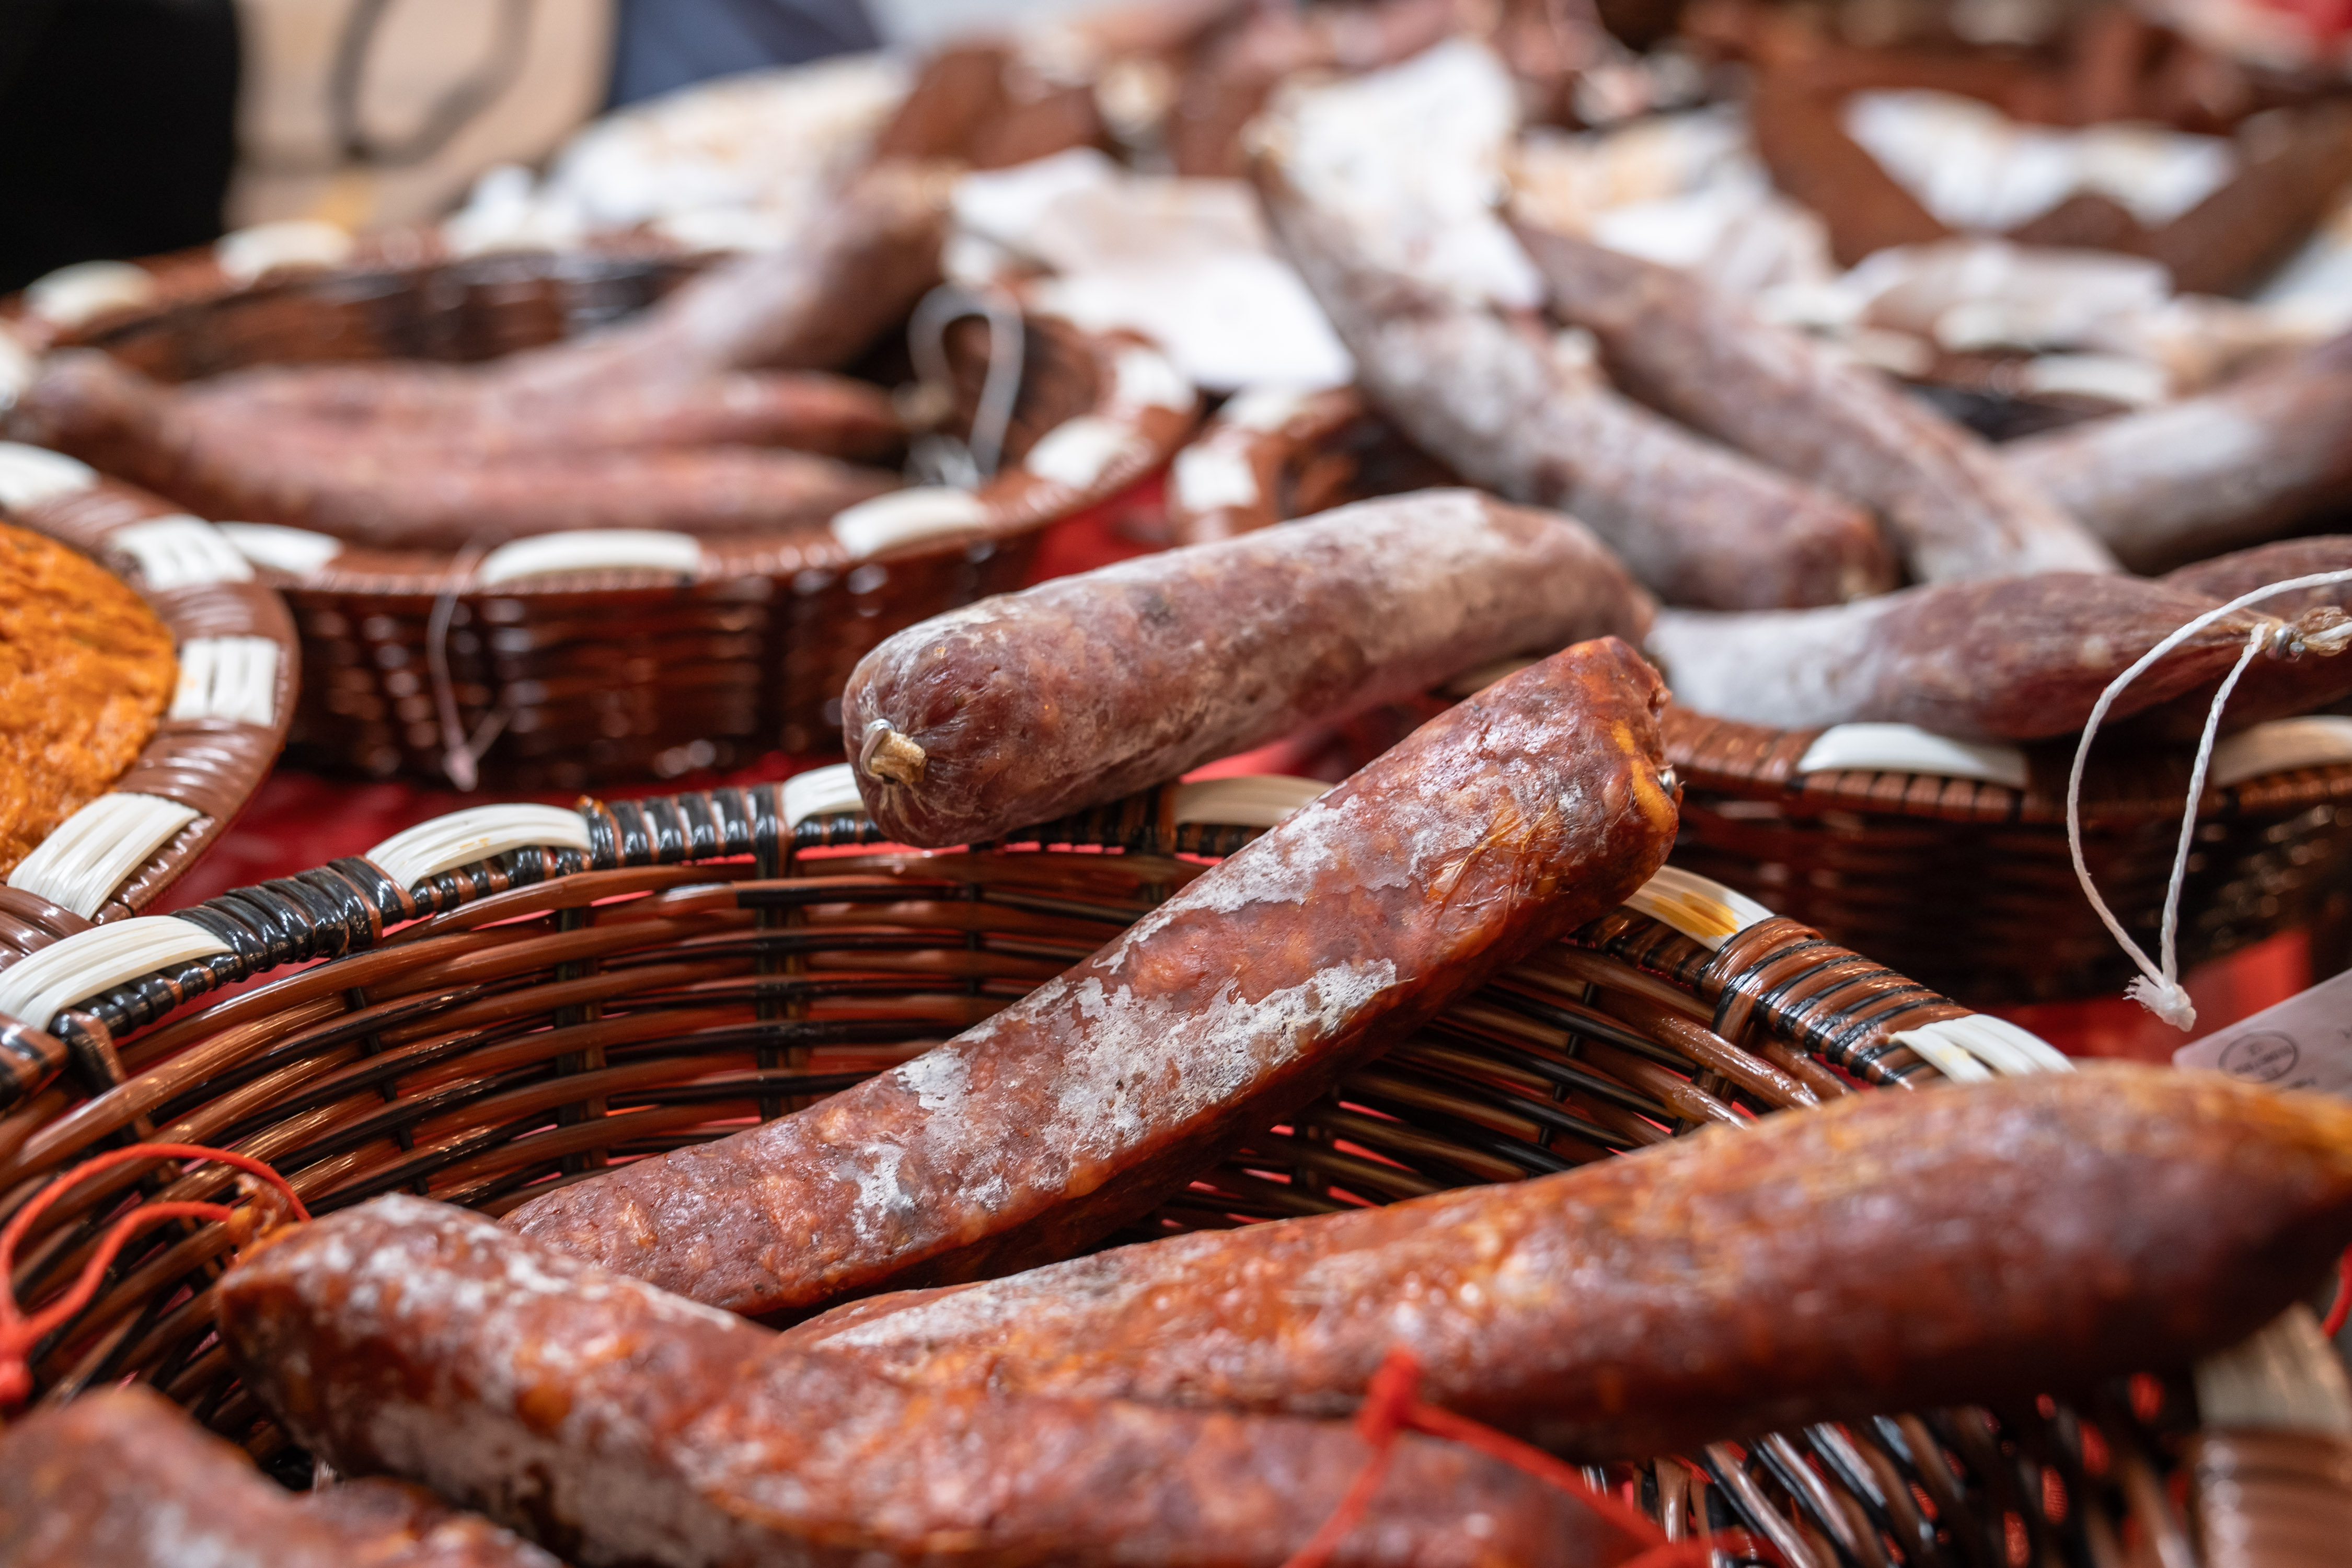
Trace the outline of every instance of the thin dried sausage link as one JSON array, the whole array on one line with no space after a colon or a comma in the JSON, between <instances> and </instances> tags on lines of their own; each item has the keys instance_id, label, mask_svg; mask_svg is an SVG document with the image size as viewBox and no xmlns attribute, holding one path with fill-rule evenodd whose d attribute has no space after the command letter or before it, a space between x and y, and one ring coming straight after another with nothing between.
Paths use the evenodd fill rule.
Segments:
<instances>
[{"instance_id":1,"label":"thin dried sausage link","mask_svg":"<svg viewBox=\"0 0 2352 1568\"><path fill-rule=\"evenodd\" d=\"M1867 370L1840 362L1793 331L1758 321L1747 308L1694 275L1612 250L1580 237L1523 224L1517 232L1549 284L1552 307L1564 320L1596 334L1613 375L1631 394L1759 460L1876 510L1921 581L1933 582L2044 571L2114 571L2116 563L2101 543L1983 440Z\"/></svg>"},{"instance_id":2,"label":"thin dried sausage link","mask_svg":"<svg viewBox=\"0 0 2352 1568\"><path fill-rule=\"evenodd\" d=\"M252 1386L303 1443L346 1470L405 1475L517 1527L583 1564L656 1563L677 1568L757 1563L1108 1564L1275 1568L1307 1539L1351 1484L1369 1450L1340 1423L903 1389L839 1357L793 1352L765 1330L602 1270L463 1210L404 1196L381 1199L282 1235L236 1268L220 1285L222 1333ZM1465 1448L1406 1438L1363 1527L1349 1535L1338 1561L1353 1568L1479 1568L1500 1561L1544 1568L1605 1568L1638 1554L1639 1542L1579 1502Z\"/></svg>"},{"instance_id":3,"label":"thin dried sausage link","mask_svg":"<svg viewBox=\"0 0 2352 1568\"><path fill-rule=\"evenodd\" d=\"M1850 501L1764 467L1630 402L1588 367L1566 365L1538 328L1381 265L1365 217L1302 195L1271 157L1260 168L1260 183L1277 236L1357 362L1360 383L1412 439L1471 480L1516 500L1565 510L1588 524L1665 601L1725 609L1832 604L1884 590L1895 582L1894 562L1875 521Z\"/></svg>"},{"instance_id":4,"label":"thin dried sausage link","mask_svg":"<svg viewBox=\"0 0 2352 1568\"><path fill-rule=\"evenodd\" d=\"M1434 1401L1591 1459L1635 1458L1799 1425L2050 1391L2139 1369L2177 1366L2243 1336L2287 1307L2352 1237L2352 1108L2315 1094L2281 1095L2211 1075L2137 1067L1844 1099L1689 1137L1555 1175L1329 1215L1204 1232L1116 1249L994 1282L858 1301L787 1331L788 1345L849 1358L903 1384L1310 1414L1351 1410L1386 1352L1403 1343L1423 1361Z\"/></svg>"},{"instance_id":5,"label":"thin dried sausage link","mask_svg":"<svg viewBox=\"0 0 2352 1568\"><path fill-rule=\"evenodd\" d=\"M1606 550L1573 520L1506 505L1466 490L1437 490L1357 504L1279 531L1144 557L957 609L892 636L859 662L843 694L844 737L869 811L894 839L927 847L977 842L1135 792L1321 721L1413 696L1474 667L1605 635L1640 641L1654 605Z\"/></svg>"},{"instance_id":6,"label":"thin dried sausage link","mask_svg":"<svg viewBox=\"0 0 2352 1568\"><path fill-rule=\"evenodd\" d=\"M520 1231L670 1289L747 1312L817 1304L851 1290L986 1276L1065 1257L1148 1210L1238 1142L1280 1120L1509 963L1622 901L1664 861L1676 816L1654 717L1665 696L1649 666L1612 637L1579 645L1485 689L1193 882L1093 957L954 1040L819 1105L718 1142L642 1161L540 1197L510 1216Z\"/></svg>"}]
</instances>

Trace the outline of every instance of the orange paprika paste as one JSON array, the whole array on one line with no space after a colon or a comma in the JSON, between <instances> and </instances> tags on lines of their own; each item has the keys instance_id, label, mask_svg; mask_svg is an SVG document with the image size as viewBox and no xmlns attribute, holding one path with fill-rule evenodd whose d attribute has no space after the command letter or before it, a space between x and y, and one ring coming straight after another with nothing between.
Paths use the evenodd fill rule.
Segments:
<instances>
[{"instance_id":1,"label":"orange paprika paste","mask_svg":"<svg viewBox=\"0 0 2352 1568\"><path fill-rule=\"evenodd\" d=\"M89 558L44 536L0 522L0 876L4 876L72 813L108 789L152 737L177 683L172 635L136 593Z\"/></svg>"}]
</instances>

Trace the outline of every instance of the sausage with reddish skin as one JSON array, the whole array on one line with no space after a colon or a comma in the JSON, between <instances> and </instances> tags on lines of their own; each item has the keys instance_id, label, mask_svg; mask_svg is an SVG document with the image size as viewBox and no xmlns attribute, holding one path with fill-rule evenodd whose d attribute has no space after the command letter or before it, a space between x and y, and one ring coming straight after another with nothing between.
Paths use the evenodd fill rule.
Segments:
<instances>
[{"instance_id":1,"label":"sausage with reddish skin","mask_svg":"<svg viewBox=\"0 0 2352 1568\"><path fill-rule=\"evenodd\" d=\"M2295 1300L2352 1237L2352 1108L2315 1094L2282 1095L2221 1077L2136 1066L1849 1098L1679 1140L1550 1177L1433 1195L1386 1207L1190 1235L1113 1250L991 1283L856 1302L788 1331L787 1345L849 1358L907 1386L1327 1415L1352 1409L1390 1348L1407 1345L1424 1364L1428 1399L1587 1459L1631 1458L1819 1422L2070 1389L2137 1370L2176 1367L2241 1339Z\"/></svg>"},{"instance_id":2,"label":"sausage with reddish skin","mask_svg":"<svg viewBox=\"0 0 2352 1568\"><path fill-rule=\"evenodd\" d=\"M821 524L847 506L899 487L896 475L803 453L748 448L522 453L509 457L436 447L427 455L364 432L315 425L274 427L262 436L234 426L225 431L190 418L170 392L90 350L52 357L16 409L17 426L37 439L208 515L308 528L384 548L457 548L558 530L627 527L718 534Z\"/></svg>"},{"instance_id":3,"label":"sausage with reddish skin","mask_svg":"<svg viewBox=\"0 0 2352 1568\"><path fill-rule=\"evenodd\" d=\"M865 171L796 241L774 251L749 253L701 273L636 318L603 331L507 357L488 372L497 387L511 395L595 395L614 387L681 384L738 369L837 369L908 316L919 299L940 280L953 174L942 166L890 162Z\"/></svg>"},{"instance_id":4,"label":"sausage with reddish skin","mask_svg":"<svg viewBox=\"0 0 2352 1568\"><path fill-rule=\"evenodd\" d=\"M16 1568L176 1568L230 1563L254 1568L562 1568L546 1552L479 1518L458 1514L412 1487L373 1479L297 1496L260 1474L240 1449L196 1426L187 1415L142 1385L98 1390L14 1422L0 1441L0 1560Z\"/></svg>"},{"instance_id":5,"label":"sausage with reddish skin","mask_svg":"<svg viewBox=\"0 0 2352 1568\"><path fill-rule=\"evenodd\" d=\"M403 1196L381 1199L273 1238L221 1281L221 1331L247 1379L300 1441L344 1469L404 1474L516 1525L583 1563L826 1565L917 1561L932 1564L1210 1564L1273 1568L1298 1548L1345 1493L1369 1453L1351 1427L1335 1422L904 1390L842 1359L792 1352L770 1331L608 1273L462 1210ZM1460 1447L1405 1437L1362 1525L1344 1540L1336 1561L1351 1568L1585 1568L1623 1563L1641 1550L1634 1538L1565 1495Z\"/></svg>"},{"instance_id":6,"label":"sausage with reddish skin","mask_svg":"<svg viewBox=\"0 0 2352 1568\"><path fill-rule=\"evenodd\" d=\"M1662 864L1677 819L1654 718L1665 697L1652 670L1621 641L1585 642L1485 689L1194 881L1094 956L956 1039L823 1103L722 1141L642 1161L538 1197L509 1218L524 1233L699 1300L749 1312L818 1305L846 1292L988 1276L1065 1257L1145 1212L1246 1136L1274 1123L1537 945L1621 903Z\"/></svg>"},{"instance_id":7,"label":"sausage with reddish skin","mask_svg":"<svg viewBox=\"0 0 2352 1568\"><path fill-rule=\"evenodd\" d=\"M876 385L822 372L734 372L687 384L612 388L588 399L479 398L450 404L429 374L415 384L414 406L401 384L381 385L381 369L302 368L245 373L190 385L175 395L194 426L227 437L266 440L290 427L321 435L339 433L376 444L413 444L424 454L435 447L474 459L551 450L728 446L780 447L841 457L873 458L896 450L907 434L889 395ZM358 409L345 408L345 390L321 382L358 382L370 401ZM451 367L403 367L429 373Z\"/></svg>"},{"instance_id":8,"label":"sausage with reddish skin","mask_svg":"<svg viewBox=\"0 0 2352 1568\"><path fill-rule=\"evenodd\" d=\"M1596 334L1613 376L1629 393L1768 464L1875 509L1903 550L1916 578L1929 582L2052 571L2110 571L2116 563L2104 545L1984 441L1869 371L1839 361L1797 333L1757 320L1748 309L1695 275L1523 223L1517 231L1548 282L1552 307L1564 320Z\"/></svg>"},{"instance_id":9,"label":"sausage with reddish skin","mask_svg":"<svg viewBox=\"0 0 2352 1568\"><path fill-rule=\"evenodd\" d=\"M1360 384L1414 441L1474 482L1516 500L1569 510L1589 525L1665 602L1729 609L1833 604L1892 586L1895 564L1876 522L1858 507L1696 436L1622 397L1589 368L1567 366L1536 326L1380 263L1367 216L1300 194L1271 157L1261 165L1260 184L1278 237L1356 361Z\"/></svg>"},{"instance_id":10,"label":"sausage with reddish skin","mask_svg":"<svg viewBox=\"0 0 2352 1568\"><path fill-rule=\"evenodd\" d=\"M981 602L895 634L861 660L843 693L844 735L867 809L894 840L929 847L976 842L1135 792L1321 721L1412 696L1479 664L1609 634L1639 642L1654 606L1601 545L1573 520L1508 506L1467 490L1440 490L1360 503L1276 531L1144 557ZM878 724L896 749L869 760L868 730Z\"/></svg>"},{"instance_id":11,"label":"sausage with reddish skin","mask_svg":"<svg viewBox=\"0 0 2352 1568\"><path fill-rule=\"evenodd\" d=\"M2257 370L2200 396L2023 438L2000 448L2003 459L2095 532L2134 570L2155 570L2263 540L2329 506L2352 502L2352 332L2296 356Z\"/></svg>"},{"instance_id":12,"label":"sausage with reddish skin","mask_svg":"<svg viewBox=\"0 0 2352 1568\"><path fill-rule=\"evenodd\" d=\"M1654 624L1650 643L1686 707L1720 717L1792 730L1858 721L1897 721L1964 739L2028 740L2079 732L2105 687L2157 643L2221 602L2177 585L2115 575L2048 574L2038 576L1924 585L1850 605L1810 611L1723 614L1664 610ZM2212 687L2231 668L2257 624L2281 624L2253 609L2226 616L2178 646L2126 688L2110 711L2118 720ZM2292 657L2284 647L2256 660L2256 668Z\"/></svg>"},{"instance_id":13,"label":"sausage with reddish skin","mask_svg":"<svg viewBox=\"0 0 2352 1568\"><path fill-rule=\"evenodd\" d=\"M2352 695L2352 653L2321 651L2333 638L2312 645L2312 635L2340 624L2352 610L2352 583L2342 582L2285 592L2248 606L2249 613L2289 622L2294 630L2266 656L2256 658L2235 685L2221 721L2225 731L2326 708ZM2310 575L2352 570L2352 535L2284 541L2228 554L2177 570L2161 580L2169 586L2208 595L2217 603L2229 603L2255 589ZM2192 740L2200 733L2218 682L2210 683L2166 705L2152 720L2164 733L2177 740Z\"/></svg>"}]
</instances>

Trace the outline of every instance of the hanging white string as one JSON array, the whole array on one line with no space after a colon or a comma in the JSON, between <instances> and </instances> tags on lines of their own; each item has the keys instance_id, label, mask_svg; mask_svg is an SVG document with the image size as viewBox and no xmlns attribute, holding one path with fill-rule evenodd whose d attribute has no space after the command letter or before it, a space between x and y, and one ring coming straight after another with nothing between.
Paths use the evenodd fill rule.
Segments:
<instances>
[{"instance_id":1,"label":"hanging white string","mask_svg":"<svg viewBox=\"0 0 2352 1568\"><path fill-rule=\"evenodd\" d=\"M2269 618L2254 628L2231 672L2216 692L2200 735L2161 921L2158 962L2153 962L2126 931L2098 892L2087 868L2080 825L2080 793L2088 755L2098 729L2113 704L2134 679L2185 640L2231 614L2282 593L2352 582L2352 568L2312 574L2268 584L2198 616L2150 648L2105 689L2089 715L2071 768L2066 801L2066 824L2070 853L2076 878L2096 914L2141 972L2126 993L2159 1017L2185 1032L2195 1026L2196 1010L2178 979L2177 934L2179 905L2200 806L2220 720L2237 682L2254 658L2269 647L2287 658L2308 652L2333 657L2352 642L2352 619L2305 635L2292 623Z\"/></svg>"}]
</instances>

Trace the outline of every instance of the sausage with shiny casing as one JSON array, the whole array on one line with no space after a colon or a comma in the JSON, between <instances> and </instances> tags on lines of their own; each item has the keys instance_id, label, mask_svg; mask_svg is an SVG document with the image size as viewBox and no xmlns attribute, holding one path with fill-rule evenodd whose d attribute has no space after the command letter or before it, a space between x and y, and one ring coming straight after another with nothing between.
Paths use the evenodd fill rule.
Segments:
<instances>
[{"instance_id":1,"label":"sausage with shiny casing","mask_svg":"<svg viewBox=\"0 0 2352 1568\"><path fill-rule=\"evenodd\" d=\"M1413 441L1472 481L1517 501L1559 508L1580 517L1666 603L1738 609L1832 604L1883 591L1896 581L1895 562L1876 521L1859 507L1690 432L1622 396L1589 367L1566 365L1534 321L1511 319L1493 307L1384 265L1368 216L1301 194L1272 153L1261 162L1258 182L1276 236L1355 359L1360 384Z\"/></svg>"},{"instance_id":2,"label":"sausage with shiny casing","mask_svg":"<svg viewBox=\"0 0 2352 1568\"><path fill-rule=\"evenodd\" d=\"M2048 571L2113 571L2116 562L2101 542L1988 443L1866 369L1841 362L1792 331L1759 321L1748 309L1700 277L1523 222L1517 233L1546 279L1553 310L1564 320L1596 334L1612 374L1629 393L1771 466L1871 507L1881 515L1920 581L1934 582Z\"/></svg>"},{"instance_id":3,"label":"sausage with shiny casing","mask_svg":"<svg viewBox=\"0 0 2352 1568\"><path fill-rule=\"evenodd\" d=\"M893 839L925 847L978 842L1149 787L1318 721L1414 695L1479 665L1610 634L1639 643L1654 606L1603 547L1575 521L1450 489L1359 503L1278 531L1146 556L953 610L890 637L860 660L842 696L844 736L868 812Z\"/></svg>"},{"instance_id":4,"label":"sausage with shiny casing","mask_svg":"<svg viewBox=\"0 0 2352 1568\"><path fill-rule=\"evenodd\" d=\"M1536 946L1620 904L1662 865L1678 818L1656 720L1665 694L1654 671L1620 640L1606 638L1579 645L1496 683L1451 710L1192 883L1087 961L953 1040L820 1104L717 1142L641 1161L538 1197L509 1217L523 1232L699 1300L750 1312L814 1306L851 1291L983 1277L1063 1258L1143 1214L1241 1140L1274 1123Z\"/></svg>"},{"instance_id":5,"label":"sausage with shiny casing","mask_svg":"<svg viewBox=\"0 0 2352 1568\"><path fill-rule=\"evenodd\" d=\"M797 1568L888 1562L1016 1568L1043 1564L1274 1568L1299 1547L1344 1495L1370 1452L1350 1426L1335 1422L902 1389L842 1358L791 1352L772 1331L598 1268L464 1210L403 1195L379 1199L269 1238L220 1282L221 1331L246 1378L298 1439L346 1471L400 1473L513 1525L584 1565L659 1563L670 1568ZM1578 1500L1464 1447L1406 1436L1362 1526L1345 1537L1335 1562L1348 1568L1607 1568L1639 1554L1639 1542Z\"/></svg>"},{"instance_id":6,"label":"sausage with shiny casing","mask_svg":"<svg viewBox=\"0 0 2352 1568\"><path fill-rule=\"evenodd\" d=\"M298 1496L262 1475L240 1449L202 1429L183 1411L142 1385L89 1392L60 1406L46 1406L11 1424L0 1440L0 1561L16 1568L185 1568L204 1563L250 1568L562 1568L548 1552L481 1519L456 1512L411 1486L372 1479Z\"/></svg>"},{"instance_id":7,"label":"sausage with shiny casing","mask_svg":"<svg viewBox=\"0 0 2352 1568\"><path fill-rule=\"evenodd\" d=\"M1632 1458L1819 1422L2079 1388L2107 1375L2174 1367L2239 1340L2293 1303L2352 1237L2352 1107L2313 1093L2281 1094L2212 1074L2121 1066L1850 1097L1695 1135L1563 1173L1340 1214L1198 1233L1111 1250L999 1281L856 1301L787 1331L786 1344L856 1361L906 1385L1322 1415L1351 1410L1389 1349L1404 1344L1424 1363L1428 1400L1588 1459Z\"/></svg>"}]
</instances>

